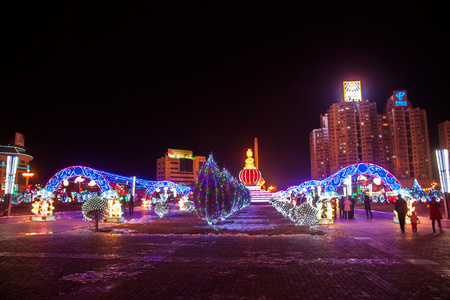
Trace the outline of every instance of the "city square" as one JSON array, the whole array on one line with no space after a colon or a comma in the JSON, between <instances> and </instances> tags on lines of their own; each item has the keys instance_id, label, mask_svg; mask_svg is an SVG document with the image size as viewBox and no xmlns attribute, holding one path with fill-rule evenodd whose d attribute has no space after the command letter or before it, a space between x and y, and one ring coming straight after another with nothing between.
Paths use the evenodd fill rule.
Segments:
<instances>
[{"instance_id":1,"label":"city square","mask_svg":"<svg viewBox=\"0 0 450 300\"><path fill-rule=\"evenodd\" d=\"M213 232L207 231L209 226L176 209L169 216L160 219L154 212L136 211L133 217L126 216L128 228L105 229L113 225L104 225L105 232L94 233L88 228L90 224L83 220L80 213L60 213L55 222L32 222L16 217L15 223L1 224L1 259L2 277L1 291L2 299L83 299L89 298L108 299L354 299L446 299L449 292L449 234L432 234L430 222L424 218L417 233L412 233L408 228L406 234L401 235L397 224L381 215L368 220L364 214L357 213L354 220L338 220L333 226L308 229L294 226L291 221L281 216L270 204L252 204L228 219L226 224ZM139 219L146 219L155 232L161 229L162 234L149 234L137 233L132 229ZM174 234L164 229L166 224L178 218L183 219L184 229ZM165 221L156 225L157 220Z\"/></svg>"},{"instance_id":2,"label":"city square","mask_svg":"<svg viewBox=\"0 0 450 300\"><path fill-rule=\"evenodd\" d=\"M338 2L253 3L249 2L153 2L137 3L47 1L7 4L2 31L0 146L0 299L450 299L450 117L447 108L450 26L444 7L399 1L346 3Z\"/></svg>"}]
</instances>

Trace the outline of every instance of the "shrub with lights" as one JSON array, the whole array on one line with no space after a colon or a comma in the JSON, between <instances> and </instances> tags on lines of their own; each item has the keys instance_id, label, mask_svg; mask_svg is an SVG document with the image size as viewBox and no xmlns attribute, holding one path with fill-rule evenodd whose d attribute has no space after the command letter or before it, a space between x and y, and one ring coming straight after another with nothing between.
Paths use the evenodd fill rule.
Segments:
<instances>
[{"instance_id":1,"label":"shrub with lights","mask_svg":"<svg viewBox=\"0 0 450 300\"><path fill-rule=\"evenodd\" d=\"M240 183L225 169L221 172L216 163L212 155L210 155L207 161L204 162L199 172L193 193L193 202L198 216L202 219L206 220L212 226L220 220L223 220L235 212L249 205L251 201L250 195L246 187Z\"/></svg>"},{"instance_id":2,"label":"shrub with lights","mask_svg":"<svg viewBox=\"0 0 450 300\"><path fill-rule=\"evenodd\" d=\"M83 205L82 208L82 212L85 219L89 221L93 221L95 224L95 231L98 231L98 225L99 221L104 219L107 214L108 214L109 208L108 204L105 198L97 197L92 197L86 201Z\"/></svg>"},{"instance_id":3,"label":"shrub with lights","mask_svg":"<svg viewBox=\"0 0 450 300\"><path fill-rule=\"evenodd\" d=\"M272 198L269 202L285 217L289 219L298 225L306 225L310 226L318 224L319 219L318 215L319 215L320 210L312 205L311 203L307 202L302 203L298 206L296 206L292 203L288 201L277 200Z\"/></svg>"}]
</instances>

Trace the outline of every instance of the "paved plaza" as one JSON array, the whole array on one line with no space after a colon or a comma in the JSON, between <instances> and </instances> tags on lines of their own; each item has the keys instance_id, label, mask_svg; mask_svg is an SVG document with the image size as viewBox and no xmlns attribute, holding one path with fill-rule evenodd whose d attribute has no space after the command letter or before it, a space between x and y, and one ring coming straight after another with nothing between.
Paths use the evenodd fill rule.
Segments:
<instances>
[{"instance_id":1,"label":"paved plaza","mask_svg":"<svg viewBox=\"0 0 450 300\"><path fill-rule=\"evenodd\" d=\"M114 230L107 232L91 233L88 222L83 221L80 212L57 214L57 220L52 222L32 222L20 217L12 217L0 225L0 299L450 299L450 228L444 234L433 234L430 222L423 216L417 233L412 233L410 228L403 234L392 220L375 214L373 219L367 219L365 214L357 214L353 220L338 220L334 225L313 228L312 234L286 234L283 228L293 225L270 205L256 205L252 204L227 220L230 228L242 228L242 234L219 227L211 234L137 234L130 230ZM158 216L137 210L130 224L143 217L148 221ZM161 219L167 222L193 213L178 212ZM261 229L266 227L271 235L261 234ZM105 228L112 225L101 225Z\"/></svg>"}]
</instances>

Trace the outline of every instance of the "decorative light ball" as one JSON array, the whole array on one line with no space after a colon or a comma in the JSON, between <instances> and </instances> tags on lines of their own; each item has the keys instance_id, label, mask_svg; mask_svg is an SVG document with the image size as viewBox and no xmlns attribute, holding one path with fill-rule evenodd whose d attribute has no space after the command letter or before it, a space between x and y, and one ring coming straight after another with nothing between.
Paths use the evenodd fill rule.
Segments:
<instances>
[{"instance_id":1,"label":"decorative light ball","mask_svg":"<svg viewBox=\"0 0 450 300\"><path fill-rule=\"evenodd\" d=\"M239 177L240 181L246 185L256 185L260 182L261 178L261 173L258 169L254 168L245 168L239 173Z\"/></svg>"},{"instance_id":2,"label":"decorative light ball","mask_svg":"<svg viewBox=\"0 0 450 300\"><path fill-rule=\"evenodd\" d=\"M108 205L107 201L103 198L97 197L92 197L86 201L83 205L82 207L82 211L83 215L86 220L93 220L96 214L100 215L100 219L102 219L107 214L108 210Z\"/></svg>"}]
</instances>

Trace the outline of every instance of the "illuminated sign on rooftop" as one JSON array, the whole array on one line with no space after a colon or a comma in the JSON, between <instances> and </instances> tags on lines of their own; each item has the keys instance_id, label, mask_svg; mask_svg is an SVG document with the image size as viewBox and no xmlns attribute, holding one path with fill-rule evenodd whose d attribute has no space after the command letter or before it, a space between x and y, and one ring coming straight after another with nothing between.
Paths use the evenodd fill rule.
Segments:
<instances>
[{"instance_id":1,"label":"illuminated sign on rooftop","mask_svg":"<svg viewBox=\"0 0 450 300\"><path fill-rule=\"evenodd\" d=\"M395 106L400 106L400 107L404 106L408 106L407 96L407 92L404 90L400 90L402 91L394 91L393 96L394 94Z\"/></svg>"},{"instance_id":2,"label":"illuminated sign on rooftop","mask_svg":"<svg viewBox=\"0 0 450 300\"><path fill-rule=\"evenodd\" d=\"M189 150L170 149L168 149L168 157L170 158L174 158L178 159L182 158L187 159L193 159L193 152Z\"/></svg>"},{"instance_id":3,"label":"illuminated sign on rooftop","mask_svg":"<svg viewBox=\"0 0 450 300\"><path fill-rule=\"evenodd\" d=\"M359 81L345 81L343 82L344 92L344 101L347 102L357 102L362 101L361 86L361 82Z\"/></svg>"}]
</instances>

